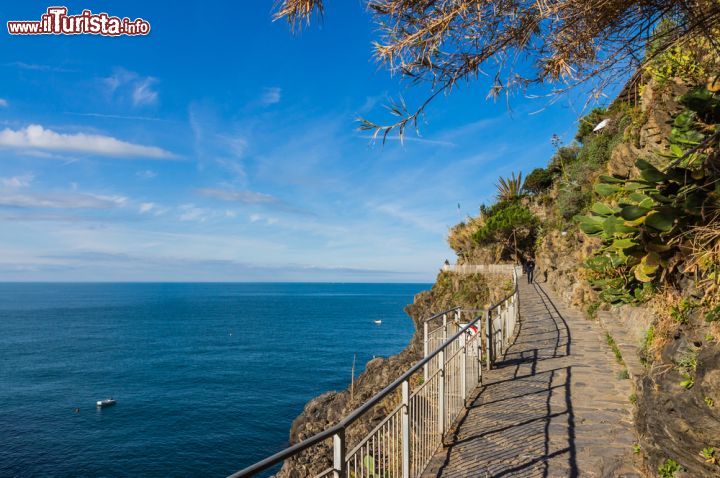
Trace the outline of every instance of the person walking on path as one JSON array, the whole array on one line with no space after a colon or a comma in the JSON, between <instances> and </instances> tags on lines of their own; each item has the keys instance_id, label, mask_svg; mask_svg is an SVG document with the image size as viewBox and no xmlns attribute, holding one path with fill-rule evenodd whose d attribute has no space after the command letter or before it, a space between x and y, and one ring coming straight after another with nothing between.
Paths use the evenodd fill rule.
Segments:
<instances>
[{"instance_id":1,"label":"person walking on path","mask_svg":"<svg viewBox=\"0 0 720 478\"><path fill-rule=\"evenodd\" d=\"M532 283L534 279L534 275L535 263L533 259L529 258L526 263L526 272L527 276L528 284Z\"/></svg>"}]
</instances>

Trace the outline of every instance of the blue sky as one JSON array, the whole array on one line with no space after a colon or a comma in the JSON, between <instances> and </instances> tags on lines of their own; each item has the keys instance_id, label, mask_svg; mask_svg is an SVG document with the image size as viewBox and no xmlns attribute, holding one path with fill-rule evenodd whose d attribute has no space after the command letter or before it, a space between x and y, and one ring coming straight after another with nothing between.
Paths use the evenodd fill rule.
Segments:
<instances>
[{"instance_id":1,"label":"blue sky","mask_svg":"<svg viewBox=\"0 0 720 478\"><path fill-rule=\"evenodd\" d=\"M150 21L153 30L147 37L49 36L11 36L3 30L0 65L0 280L97 281L431 281L445 258L454 258L445 241L448 228L492 199L496 177L544 165L552 154L551 135L556 132L569 141L574 133L578 112L564 100L534 115L545 103L516 97L510 113L505 102L486 101L488 86L484 80L460 87L451 96L438 98L428 109L420 138L410 135L403 145L393 139L383 147L371 143L354 121L360 114L376 121L386 120L382 106L388 97L403 95L411 106L428 90L412 89L373 61L370 47L376 31L360 1L330 0L323 24L293 35L283 22L271 22L273 0L247 2L211 2L181 7L179 2L66 2L71 14L86 8ZM50 4L26 0L0 5L1 22L38 18Z\"/></svg>"}]
</instances>

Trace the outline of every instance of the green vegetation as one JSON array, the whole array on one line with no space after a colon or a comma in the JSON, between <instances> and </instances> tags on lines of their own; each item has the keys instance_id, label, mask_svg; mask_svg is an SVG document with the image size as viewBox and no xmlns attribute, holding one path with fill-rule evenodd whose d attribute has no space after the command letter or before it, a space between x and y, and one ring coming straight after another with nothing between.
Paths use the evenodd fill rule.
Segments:
<instances>
[{"instance_id":1,"label":"green vegetation","mask_svg":"<svg viewBox=\"0 0 720 478\"><path fill-rule=\"evenodd\" d=\"M480 208L485 222L476 231L473 236L478 246L494 244L501 247L501 258L509 259L513 256L518 257L519 251L531 249L534 243L535 228L538 222L536 218L528 208L516 200L514 201L502 201L497 203L489 208Z\"/></svg>"},{"instance_id":2,"label":"green vegetation","mask_svg":"<svg viewBox=\"0 0 720 478\"><path fill-rule=\"evenodd\" d=\"M641 448L640 444L636 443L637 444L634 444L632 448L633 448L633 452L636 454L640 454L642 452L642 448Z\"/></svg>"},{"instance_id":3,"label":"green vegetation","mask_svg":"<svg viewBox=\"0 0 720 478\"><path fill-rule=\"evenodd\" d=\"M634 405L636 405L638 400L638 398L637 394L633 392L629 397L629 401Z\"/></svg>"},{"instance_id":4,"label":"green vegetation","mask_svg":"<svg viewBox=\"0 0 720 478\"><path fill-rule=\"evenodd\" d=\"M455 273L442 271L438 275L432 290L439 307L449 308L458 305L472 309L481 309L486 305L489 299L490 293L486 277L482 274L464 274L461 276Z\"/></svg>"},{"instance_id":5,"label":"green vegetation","mask_svg":"<svg viewBox=\"0 0 720 478\"><path fill-rule=\"evenodd\" d=\"M662 51L658 51L662 46L662 41L658 39L649 42L647 55L653 59L647 63L645 69L653 78L662 84L674 78L684 78L697 81L703 80L708 76L707 63L702 57L701 52L707 49L706 39L689 37L685 43L676 43ZM677 24L669 19L664 19L657 28L658 37L661 37L676 28Z\"/></svg>"},{"instance_id":6,"label":"green vegetation","mask_svg":"<svg viewBox=\"0 0 720 478\"><path fill-rule=\"evenodd\" d=\"M554 177L553 173L547 169L541 168L536 168L527 176L523 185L523 189L528 193L536 195L548 190L552 186Z\"/></svg>"},{"instance_id":7,"label":"green vegetation","mask_svg":"<svg viewBox=\"0 0 720 478\"><path fill-rule=\"evenodd\" d=\"M719 458L716 451L713 447L707 447L700 450L700 455L705 461L707 463L714 465L719 465Z\"/></svg>"},{"instance_id":8,"label":"green vegetation","mask_svg":"<svg viewBox=\"0 0 720 478\"><path fill-rule=\"evenodd\" d=\"M681 324L688 324L691 312L698 304L691 300L683 298L678 304L671 307L670 314L673 319L677 322Z\"/></svg>"},{"instance_id":9,"label":"green vegetation","mask_svg":"<svg viewBox=\"0 0 720 478\"><path fill-rule=\"evenodd\" d=\"M706 322L715 322L720 321L720 304L710 310L705 314L705 318Z\"/></svg>"},{"instance_id":10,"label":"green vegetation","mask_svg":"<svg viewBox=\"0 0 720 478\"><path fill-rule=\"evenodd\" d=\"M705 396L704 399L705 404L709 407L713 407L714 405L714 400L710 397Z\"/></svg>"},{"instance_id":11,"label":"green vegetation","mask_svg":"<svg viewBox=\"0 0 720 478\"><path fill-rule=\"evenodd\" d=\"M623 133L625 124L624 115L598 108L593 110L586 116L580 120L580 124L576 139L577 143L564 147L559 148L550 163L548 171L557 171L558 175L558 188L557 209L560 217L565 221L569 221L575 216L587 210L592 201L592 185L595 179L608 162L613 148L623 140ZM603 120L608 120L607 126L598 132L592 132L593 128Z\"/></svg>"},{"instance_id":12,"label":"green vegetation","mask_svg":"<svg viewBox=\"0 0 720 478\"><path fill-rule=\"evenodd\" d=\"M373 456L369 455L365 455L363 458L363 465L365 472L363 476L367 475L370 478L382 478L382 475L376 474L375 469L375 460ZM352 471L351 476L356 475Z\"/></svg>"},{"instance_id":13,"label":"green vegetation","mask_svg":"<svg viewBox=\"0 0 720 478\"><path fill-rule=\"evenodd\" d=\"M622 380L626 380L630 378L629 371L625 368L618 373L618 379Z\"/></svg>"},{"instance_id":14,"label":"green vegetation","mask_svg":"<svg viewBox=\"0 0 720 478\"><path fill-rule=\"evenodd\" d=\"M681 471L682 467L675 460L671 459L666 459L665 462L658 467L658 474L660 478L674 478L677 472Z\"/></svg>"},{"instance_id":15,"label":"green vegetation","mask_svg":"<svg viewBox=\"0 0 720 478\"><path fill-rule=\"evenodd\" d=\"M641 362L644 366L648 366L652 362L652 358L650 355L650 348L653 343L655 334L655 330L653 326L650 326L646 332L642 342L640 351L639 352Z\"/></svg>"},{"instance_id":16,"label":"green vegetation","mask_svg":"<svg viewBox=\"0 0 720 478\"><path fill-rule=\"evenodd\" d=\"M563 181L560 187L557 201L557 205L560 216L566 221L570 220L575 216L585 210L591 201L591 195L588 189L584 187L581 183L574 181Z\"/></svg>"},{"instance_id":17,"label":"green vegetation","mask_svg":"<svg viewBox=\"0 0 720 478\"><path fill-rule=\"evenodd\" d=\"M580 119L578 129L575 138L579 143L584 143L594 134L593 130L602 120L607 118L607 110L604 108L596 108L584 117Z\"/></svg>"},{"instance_id":18,"label":"green vegetation","mask_svg":"<svg viewBox=\"0 0 720 478\"><path fill-rule=\"evenodd\" d=\"M480 243L496 242L506 240L519 228L531 225L535 222L535 218L528 208L518 203L506 203L506 206L500 209L486 219L485 224L476 232L475 236L476 240Z\"/></svg>"},{"instance_id":19,"label":"green vegetation","mask_svg":"<svg viewBox=\"0 0 720 478\"><path fill-rule=\"evenodd\" d=\"M697 360L698 350L691 350L682 355L680 359L677 362L677 366L683 379L680 383L681 386L688 390L694 387L694 376L697 366Z\"/></svg>"},{"instance_id":20,"label":"green vegetation","mask_svg":"<svg viewBox=\"0 0 720 478\"><path fill-rule=\"evenodd\" d=\"M573 163L577 160L581 147L577 144L573 144L569 146L559 146L556 152L550 161L547 170L555 177L562 176L563 178L567 178L566 170L565 166Z\"/></svg>"},{"instance_id":21,"label":"green vegetation","mask_svg":"<svg viewBox=\"0 0 720 478\"><path fill-rule=\"evenodd\" d=\"M719 109L709 105L720 101L711 93L703 95L694 90L684 98L684 104L694 106L677 115L673 123L669 152L654 160L665 164L662 170L647 160L639 159L635 164L640 173L639 177L627 179L603 175L593 188L601 200L594 203L588 215L576 215L575 219L584 234L602 239L602 245L585 264L589 282L599 293L600 300L614 304L646 301L666 275L675 272L682 252L679 246L684 236L696 226L706 223L720 207L717 173L709 160L710 155L700 152L700 147L709 137L706 132L709 128L714 131L715 125L708 125L705 121L716 121Z\"/></svg>"},{"instance_id":22,"label":"green vegetation","mask_svg":"<svg viewBox=\"0 0 720 478\"><path fill-rule=\"evenodd\" d=\"M682 369L688 371L694 372L697 367L697 360L698 350L691 350L682 355L682 357L678 360L677 365Z\"/></svg>"},{"instance_id":23,"label":"green vegetation","mask_svg":"<svg viewBox=\"0 0 720 478\"><path fill-rule=\"evenodd\" d=\"M614 339L610 334L606 332L606 340L608 345L614 353L616 360L620 365L625 365L621 352L618 347Z\"/></svg>"},{"instance_id":24,"label":"green vegetation","mask_svg":"<svg viewBox=\"0 0 720 478\"><path fill-rule=\"evenodd\" d=\"M509 178L500 177L496 185L497 189L497 198L500 202L507 201L512 201L520 197L523 193L522 173L519 173L516 178L514 171Z\"/></svg>"},{"instance_id":25,"label":"green vegetation","mask_svg":"<svg viewBox=\"0 0 720 478\"><path fill-rule=\"evenodd\" d=\"M599 301L592 301L587 305L586 310L586 317L591 320L593 320L597 319L597 312L601 304Z\"/></svg>"}]
</instances>

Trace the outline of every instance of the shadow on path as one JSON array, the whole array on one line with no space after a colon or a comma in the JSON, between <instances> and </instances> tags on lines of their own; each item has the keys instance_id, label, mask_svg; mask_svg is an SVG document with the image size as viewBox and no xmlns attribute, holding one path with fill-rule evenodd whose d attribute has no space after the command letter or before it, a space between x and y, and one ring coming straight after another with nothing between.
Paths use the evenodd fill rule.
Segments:
<instances>
[{"instance_id":1,"label":"shadow on path","mask_svg":"<svg viewBox=\"0 0 720 478\"><path fill-rule=\"evenodd\" d=\"M485 373L483 384L469 406L468 411L455 425L454 430L445 439L446 445L433 459L423 477L493 477L512 476L539 477L578 476L575 436L575 420L570 385L573 371L569 359L571 352L571 332L567 322L546 292L537 284L521 284L521 319L514 342L492 371Z\"/></svg>"}]
</instances>

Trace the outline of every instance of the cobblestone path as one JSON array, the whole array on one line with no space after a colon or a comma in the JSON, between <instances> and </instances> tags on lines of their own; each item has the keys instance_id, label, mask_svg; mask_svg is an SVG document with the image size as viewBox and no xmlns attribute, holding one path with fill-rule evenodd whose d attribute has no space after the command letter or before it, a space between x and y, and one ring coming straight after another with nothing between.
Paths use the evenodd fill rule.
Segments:
<instances>
[{"instance_id":1,"label":"cobblestone path","mask_svg":"<svg viewBox=\"0 0 720 478\"><path fill-rule=\"evenodd\" d=\"M516 340L492 371L484 373L484 382L469 405L468 413L457 422L455 430L446 437L446 446L440 450L429 465L424 477L640 477L633 467L632 448L634 437L629 396L633 391L630 380L620 378L621 367L616 361L597 323L585 319L580 313L566 309L543 284L521 284L520 293L521 320Z\"/></svg>"}]
</instances>

